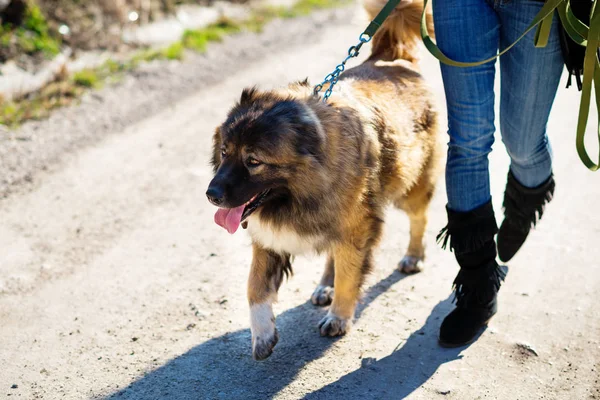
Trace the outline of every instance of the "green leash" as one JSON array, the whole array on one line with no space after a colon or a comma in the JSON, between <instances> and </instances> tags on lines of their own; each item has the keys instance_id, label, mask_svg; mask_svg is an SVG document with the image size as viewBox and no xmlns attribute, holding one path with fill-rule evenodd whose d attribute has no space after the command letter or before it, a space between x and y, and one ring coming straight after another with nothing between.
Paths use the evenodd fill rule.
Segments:
<instances>
[{"instance_id":1,"label":"green leash","mask_svg":"<svg viewBox=\"0 0 600 400\"><path fill-rule=\"evenodd\" d=\"M363 33L367 35L372 38L376 32L382 25L387 18L400 2L402 0L389 0L388 2L382 9L374 19L372 20Z\"/></svg>"},{"instance_id":2,"label":"green leash","mask_svg":"<svg viewBox=\"0 0 600 400\"><path fill-rule=\"evenodd\" d=\"M587 38L587 43L584 61L584 72L582 90L582 96L580 106L578 123L577 127L576 146L579 156L588 169L596 172L600 167L600 161L596 165L590 158L585 147L584 138L588 120L591 97L592 81L595 89L596 107L600 116L600 66L597 56L597 50L600 44L600 9L596 7L597 3L594 3ZM598 139L600 144L600 124L598 127Z\"/></svg>"}]
</instances>

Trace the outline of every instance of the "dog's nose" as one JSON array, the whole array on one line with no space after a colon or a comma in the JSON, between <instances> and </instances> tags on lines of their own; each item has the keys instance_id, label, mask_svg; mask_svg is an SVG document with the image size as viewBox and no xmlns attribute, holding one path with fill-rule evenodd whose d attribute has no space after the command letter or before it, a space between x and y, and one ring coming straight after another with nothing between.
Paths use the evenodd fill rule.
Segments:
<instances>
[{"instance_id":1,"label":"dog's nose","mask_svg":"<svg viewBox=\"0 0 600 400\"><path fill-rule=\"evenodd\" d=\"M215 186L210 186L207 191L206 194L207 197L210 202L215 205L218 206L224 201L224 195L223 190Z\"/></svg>"}]
</instances>

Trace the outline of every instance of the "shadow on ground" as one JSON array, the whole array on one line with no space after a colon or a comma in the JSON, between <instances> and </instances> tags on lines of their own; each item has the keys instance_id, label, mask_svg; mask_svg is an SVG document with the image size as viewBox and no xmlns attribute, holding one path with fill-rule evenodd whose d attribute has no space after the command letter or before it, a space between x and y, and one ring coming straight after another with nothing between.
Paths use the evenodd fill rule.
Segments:
<instances>
[{"instance_id":1,"label":"shadow on ground","mask_svg":"<svg viewBox=\"0 0 600 400\"><path fill-rule=\"evenodd\" d=\"M437 343L438 330L442 319L452 308L450 298L436 305L422 327L413 333L401 347L388 356L379 360L369 359L363 360L361 368L344 376L339 380L311 393L304 398L308 400L331 399L343 392L343 399L403 399L420 387L431 378L442 364L461 358L460 353L469 346L450 349L440 348ZM436 388L439 392L444 393L447 388ZM482 331L477 338L484 332Z\"/></svg>"},{"instance_id":2,"label":"shadow on ground","mask_svg":"<svg viewBox=\"0 0 600 400\"><path fill-rule=\"evenodd\" d=\"M250 353L250 330L246 329L226 334L203 343L139 379L120 391L110 395L107 399L125 398L140 399L270 399L292 382L301 369L308 363L321 357L337 339L319 337L316 325L326 310L315 308L309 301L277 316L280 340L272 356L264 362L253 362ZM389 356L377 361L364 358L362 368L309 395L308 399L335 398L345 392L344 398L385 398L392 394L394 398L403 398L427 381L443 363L456 359L464 348L451 350L440 349L436 342L437 332L441 319L452 307L447 298L435 307L424 325L407 339L403 346ZM369 289L357 311L356 318L380 295L406 276L396 271Z\"/></svg>"}]
</instances>

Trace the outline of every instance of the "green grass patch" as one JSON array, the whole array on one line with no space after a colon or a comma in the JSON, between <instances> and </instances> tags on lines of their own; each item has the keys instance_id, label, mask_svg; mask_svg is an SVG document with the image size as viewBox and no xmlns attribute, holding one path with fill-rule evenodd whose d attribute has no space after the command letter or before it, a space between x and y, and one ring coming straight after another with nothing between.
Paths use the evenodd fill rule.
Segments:
<instances>
[{"instance_id":1,"label":"green grass patch","mask_svg":"<svg viewBox=\"0 0 600 400\"><path fill-rule=\"evenodd\" d=\"M136 52L131 59L131 64L136 65L142 62L149 62L160 58L160 51L155 49L147 49Z\"/></svg>"},{"instance_id":2,"label":"green grass patch","mask_svg":"<svg viewBox=\"0 0 600 400\"><path fill-rule=\"evenodd\" d=\"M293 17L307 15L316 10L326 9L343 5L351 3L346 0L299 0L291 9L291 14Z\"/></svg>"},{"instance_id":3,"label":"green grass patch","mask_svg":"<svg viewBox=\"0 0 600 400\"><path fill-rule=\"evenodd\" d=\"M167 59L172 60L179 60L183 58L183 50L184 50L183 46L180 42L176 42L165 49L161 51L161 56L162 56Z\"/></svg>"},{"instance_id":4,"label":"green grass patch","mask_svg":"<svg viewBox=\"0 0 600 400\"><path fill-rule=\"evenodd\" d=\"M201 29L195 30L186 30L183 35L182 40L182 45L186 48L200 52L205 52L209 42L221 42L224 36L236 33L242 30L242 25L238 22L225 18L223 18L217 22Z\"/></svg>"},{"instance_id":5,"label":"green grass patch","mask_svg":"<svg viewBox=\"0 0 600 400\"><path fill-rule=\"evenodd\" d=\"M286 19L309 15L312 11L332 8L350 4L352 0L300 0L291 7L280 7L270 6L261 8L254 11L248 19L242 22L244 29L254 32L261 32L266 24L277 18Z\"/></svg>"},{"instance_id":6,"label":"green grass patch","mask_svg":"<svg viewBox=\"0 0 600 400\"><path fill-rule=\"evenodd\" d=\"M84 88L75 84L70 80L63 80L65 81L53 82L47 86L40 92L15 101L4 101L0 103L0 124L11 127L15 127L26 120L39 119L46 118L53 109L71 104L75 100L84 92Z\"/></svg>"},{"instance_id":7,"label":"green grass patch","mask_svg":"<svg viewBox=\"0 0 600 400\"><path fill-rule=\"evenodd\" d=\"M92 69L85 69L78 72L74 73L73 77L73 81L76 85L81 86L87 88L95 88L99 86L100 82L100 78L97 71Z\"/></svg>"},{"instance_id":8,"label":"green grass patch","mask_svg":"<svg viewBox=\"0 0 600 400\"><path fill-rule=\"evenodd\" d=\"M117 80L121 76L135 67L133 63L108 60L103 64L95 69L86 69L75 73L69 78L64 78L49 84L39 92L11 101L4 101L0 98L0 123L13 128L25 121L46 118L53 109L71 104L89 89L100 87L103 83Z\"/></svg>"},{"instance_id":9,"label":"green grass patch","mask_svg":"<svg viewBox=\"0 0 600 400\"><path fill-rule=\"evenodd\" d=\"M136 65L131 61L119 61L108 59L102 66L98 68L100 75L101 79L113 78L117 79L125 73L130 71L134 69Z\"/></svg>"},{"instance_id":10,"label":"green grass patch","mask_svg":"<svg viewBox=\"0 0 600 400\"><path fill-rule=\"evenodd\" d=\"M142 50L138 52L132 57L130 62L134 68L136 66L142 62L148 62L156 60L166 59L171 60L179 60L183 59L183 54L184 48L181 42L177 42L172 44L168 47L160 49L148 49Z\"/></svg>"},{"instance_id":11,"label":"green grass patch","mask_svg":"<svg viewBox=\"0 0 600 400\"><path fill-rule=\"evenodd\" d=\"M4 24L0 25L0 45L2 49L0 53L6 53L4 57L8 57L13 54L25 53L29 55L41 54L47 57L52 57L60 52L60 39L50 33L47 22L39 8L35 5L30 3L27 8L21 26L16 27L9 24Z\"/></svg>"}]
</instances>

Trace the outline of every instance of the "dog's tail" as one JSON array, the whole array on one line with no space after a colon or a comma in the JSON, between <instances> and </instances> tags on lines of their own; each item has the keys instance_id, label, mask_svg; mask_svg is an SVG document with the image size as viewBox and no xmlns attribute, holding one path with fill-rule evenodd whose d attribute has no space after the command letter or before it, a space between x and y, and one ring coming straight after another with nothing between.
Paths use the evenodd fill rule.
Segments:
<instances>
[{"instance_id":1,"label":"dog's tail","mask_svg":"<svg viewBox=\"0 0 600 400\"><path fill-rule=\"evenodd\" d=\"M423 0L401 0L397 7L389 16L373 37L372 42L372 49L370 59L380 59L389 61L401 59L413 62L417 61L419 52L421 15L423 10ZM387 2L387 0L363 0L363 4L366 11L371 19L375 17ZM433 37L433 22L431 11L427 9L427 23L429 32Z\"/></svg>"}]
</instances>

